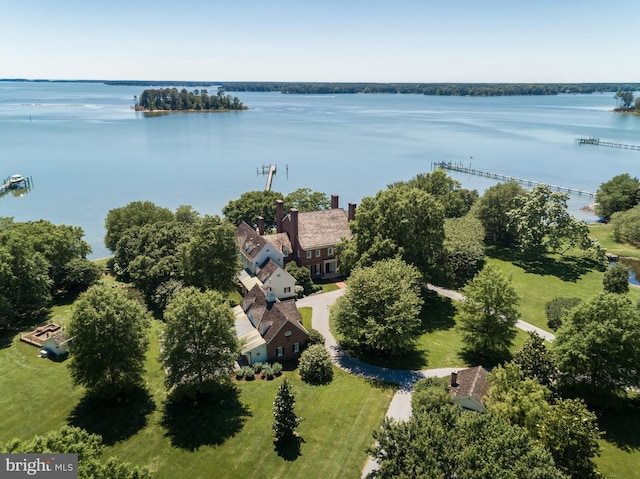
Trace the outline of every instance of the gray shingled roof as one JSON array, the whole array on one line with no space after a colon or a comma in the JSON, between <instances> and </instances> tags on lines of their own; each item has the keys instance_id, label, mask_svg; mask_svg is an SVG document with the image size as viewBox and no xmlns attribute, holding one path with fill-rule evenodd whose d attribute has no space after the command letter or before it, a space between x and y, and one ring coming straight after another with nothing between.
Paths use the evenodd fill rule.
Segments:
<instances>
[{"instance_id":1,"label":"gray shingled roof","mask_svg":"<svg viewBox=\"0 0 640 479\"><path fill-rule=\"evenodd\" d=\"M339 242L342 238L351 238L352 234L348 224L348 216L344 209L340 208L300 213L298 215L298 239L303 250L309 250L334 245Z\"/></svg>"},{"instance_id":2,"label":"gray shingled roof","mask_svg":"<svg viewBox=\"0 0 640 479\"><path fill-rule=\"evenodd\" d=\"M262 236L255 230L245 222L243 220L237 228L236 233L236 242L241 253L249 259L252 260L256 257L260 250L265 246L266 242Z\"/></svg>"},{"instance_id":3,"label":"gray shingled roof","mask_svg":"<svg viewBox=\"0 0 640 479\"><path fill-rule=\"evenodd\" d=\"M479 404L484 404L483 399L488 393L490 385L487 380L487 371L481 366L476 366L476 367L460 370L457 373L457 385L452 385L450 380L450 391L453 396L457 398L466 397L473 397Z\"/></svg>"},{"instance_id":4,"label":"gray shingled roof","mask_svg":"<svg viewBox=\"0 0 640 479\"><path fill-rule=\"evenodd\" d=\"M277 233L263 236L263 239L269 243L280 252L284 253L285 247L288 255L292 253L292 246L289 238L286 233Z\"/></svg>"}]
</instances>

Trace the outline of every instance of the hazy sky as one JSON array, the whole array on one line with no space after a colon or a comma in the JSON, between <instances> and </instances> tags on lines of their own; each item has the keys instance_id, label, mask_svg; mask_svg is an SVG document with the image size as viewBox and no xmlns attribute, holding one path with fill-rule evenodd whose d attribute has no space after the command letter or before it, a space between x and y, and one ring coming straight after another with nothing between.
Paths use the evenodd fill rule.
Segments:
<instances>
[{"instance_id":1,"label":"hazy sky","mask_svg":"<svg viewBox=\"0 0 640 479\"><path fill-rule=\"evenodd\" d=\"M189 80L230 81L499 82L640 82L640 65L636 58L640 41L637 1L549 0L367 0L327 0L312 2L304 0L147 1L139 0L0 0L0 78Z\"/></svg>"}]
</instances>

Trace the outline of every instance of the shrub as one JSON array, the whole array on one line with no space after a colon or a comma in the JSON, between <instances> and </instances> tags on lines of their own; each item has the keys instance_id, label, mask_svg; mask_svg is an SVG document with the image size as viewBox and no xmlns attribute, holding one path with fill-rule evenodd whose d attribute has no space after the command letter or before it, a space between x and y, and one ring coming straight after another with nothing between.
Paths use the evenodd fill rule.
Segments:
<instances>
[{"instance_id":1,"label":"shrub","mask_svg":"<svg viewBox=\"0 0 640 479\"><path fill-rule=\"evenodd\" d=\"M313 328L309 330L309 338L306 346L310 346L318 344L324 346L325 344L325 339L323 335L317 330Z\"/></svg>"},{"instance_id":2,"label":"shrub","mask_svg":"<svg viewBox=\"0 0 640 479\"><path fill-rule=\"evenodd\" d=\"M330 356L324 346L316 344L311 346L302 353L299 364L299 371L301 379L306 382L312 384L325 384L331 382L333 375L332 365Z\"/></svg>"},{"instance_id":3,"label":"shrub","mask_svg":"<svg viewBox=\"0 0 640 479\"><path fill-rule=\"evenodd\" d=\"M426 412L432 409L439 408L452 402L452 397L447 388L448 382L447 378L428 377L420 380L414 386L412 397L412 411L415 413Z\"/></svg>"},{"instance_id":4,"label":"shrub","mask_svg":"<svg viewBox=\"0 0 640 479\"><path fill-rule=\"evenodd\" d=\"M273 379L275 376L275 374L272 366L267 364L262 368L261 377L261 378L269 380Z\"/></svg>"},{"instance_id":5,"label":"shrub","mask_svg":"<svg viewBox=\"0 0 640 479\"><path fill-rule=\"evenodd\" d=\"M545 305L545 311L548 325L551 329L556 330L561 326L563 316L582 301L578 298L555 297Z\"/></svg>"},{"instance_id":6,"label":"shrub","mask_svg":"<svg viewBox=\"0 0 640 479\"><path fill-rule=\"evenodd\" d=\"M241 376L242 377L246 380L251 380L255 378L255 372L253 367L251 366L244 366L240 368Z\"/></svg>"},{"instance_id":7,"label":"shrub","mask_svg":"<svg viewBox=\"0 0 640 479\"><path fill-rule=\"evenodd\" d=\"M265 367L265 363L261 362L257 362L253 364L253 368L256 374L262 373L261 372L264 367Z\"/></svg>"},{"instance_id":8,"label":"shrub","mask_svg":"<svg viewBox=\"0 0 640 479\"><path fill-rule=\"evenodd\" d=\"M283 368L282 364L278 362L276 362L271 365L271 368L275 376L279 376L282 372Z\"/></svg>"}]
</instances>

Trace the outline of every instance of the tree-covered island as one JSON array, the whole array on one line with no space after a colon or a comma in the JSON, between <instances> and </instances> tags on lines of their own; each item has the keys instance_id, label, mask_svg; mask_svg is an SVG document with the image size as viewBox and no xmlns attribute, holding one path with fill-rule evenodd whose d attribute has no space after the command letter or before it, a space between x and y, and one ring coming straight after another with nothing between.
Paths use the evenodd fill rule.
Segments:
<instances>
[{"instance_id":1,"label":"tree-covered island","mask_svg":"<svg viewBox=\"0 0 640 479\"><path fill-rule=\"evenodd\" d=\"M614 96L617 105L614 111L618 112L631 113L640 113L640 97L635 99L633 91L619 90Z\"/></svg>"},{"instance_id":2,"label":"tree-covered island","mask_svg":"<svg viewBox=\"0 0 640 479\"><path fill-rule=\"evenodd\" d=\"M197 89L189 93L185 88L179 91L175 88L165 88L161 89L145 89L139 98L134 97L135 107L135 111L220 111L243 110L248 108L236 97L225 95L225 91L219 88L215 95L210 95L206 89L199 90Z\"/></svg>"}]
</instances>

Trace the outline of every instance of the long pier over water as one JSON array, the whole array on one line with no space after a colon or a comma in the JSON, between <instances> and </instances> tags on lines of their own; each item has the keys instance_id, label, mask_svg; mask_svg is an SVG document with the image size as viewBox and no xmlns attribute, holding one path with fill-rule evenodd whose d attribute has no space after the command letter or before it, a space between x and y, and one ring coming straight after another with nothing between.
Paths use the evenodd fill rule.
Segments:
<instances>
[{"instance_id":1,"label":"long pier over water","mask_svg":"<svg viewBox=\"0 0 640 479\"><path fill-rule=\"evenodd\" d=\"M579 138L575 138L574 142L579 145L591 145L630 150L640 151L640 145L635 145L603 141L598 138L584 137Z\"/></svg>"},{"instance_id":2,"label":"long pier over water","mask_svg":"<svg viewBox=\"0 0 640 479\"><path fill-rule=\"evenodd\" d=\"M434 162L433 166L437 168L480 176L506 181L514 181L524 185L532 186L543 185L550 187L552 189L563 192L594 197L596 193L588 191L564 186L550 184L530 179L512 176L465 167L461 165L445 162Z\"/></svg>"}]
</instances>

